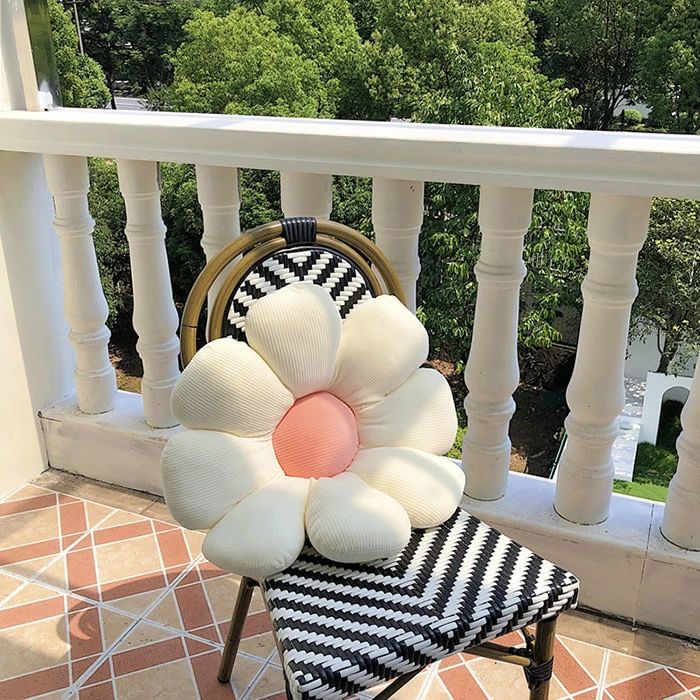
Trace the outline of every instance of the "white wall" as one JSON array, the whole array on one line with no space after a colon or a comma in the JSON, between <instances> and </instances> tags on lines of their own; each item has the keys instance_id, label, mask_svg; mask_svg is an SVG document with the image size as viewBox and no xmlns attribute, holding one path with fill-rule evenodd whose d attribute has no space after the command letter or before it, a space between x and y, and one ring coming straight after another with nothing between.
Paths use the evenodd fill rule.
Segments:
<instances>
[{"instance_id":1,"label":"white wall","mask_svg":"<svg viewBox=\"0 0 700 700\"><path fill-rule=\"evenodd\" d=\"M28 154L0 152L0 391L0 444L3 450L0 465L0 498L45 468L46 460L43 437L38 418L39 409L67 395L72 389L73 362L62 311L62 284L56 237L52 227L53 208L45 183L41 156ZM14 3L0 2L0 110L25 108L12 26Z\"/></svg>"},{"instance_id":2,"label":"white wall","mask_svg":"<svg viewBox=\"0 0 700 700\"><path fill-rule=\"evenodd\" d=\"M628 355L625 364L625 376L643 381L645 381L648 372L655 372L658 366L660 354L658 350L656 334L651 334L643 340L635 340L628 345ZM693 377L696 358L696 353L686 353L688 359L684 365L678 368L674 368L679 376L688 377Z\"/></svg>"},{"instance_id":3,"label":"white wall","mask_svg":"<svg viewBox=\"0 0 700 700\"><path fill-rule=\"evenodd\" d=\"M690 390L692 379L687 377L667 375L652 372L648 372L646 380L646 384L642 414L639 442L647 442L655 444L658 434L660 413L663 402L670 399L685 401Z\"/></svg>"}]
</instances>

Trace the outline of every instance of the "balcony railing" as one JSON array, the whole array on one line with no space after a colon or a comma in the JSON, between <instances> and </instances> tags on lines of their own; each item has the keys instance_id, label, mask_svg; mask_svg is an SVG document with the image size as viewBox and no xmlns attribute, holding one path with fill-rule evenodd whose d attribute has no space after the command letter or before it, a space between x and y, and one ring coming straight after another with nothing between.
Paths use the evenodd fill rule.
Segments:
<instances>
[{"instance_id":1,"label":"balcony railing","mask_svg":"<svg viewBox=\"0 0 700 700\"><path fill-rule=\"evenodd\" d=\"M679 467L664 505L612 494L613 472L611 450L624 400L623 371L638 254L646 237L652 196L700 198L700 138L685 136L312 120L187 114L62 109L46 112L0 110L0 230L6 275L0 278L0 306L12 310L13 320L0 320L9 331L8 346L16 347L16 377L27 386L27 407L8 394L0 397L5 431L19 435L25 428L22 410L41 411L41 431L35 439L37 461L44 463L145 490L160 492L159 453L175 425L168 398L178 376L178 316L173 301L158 187L157 162L194 163L205 229L201 244L208 259L239 234L238 167L280 171L283 214L329 217L332 210L332 175L373 177L372 219L377 242L395 266L413 308L419 271L418 244L422 221L424 181L480 185L481 250L475 272L479 287L466 372L468 429L461 459L467 475L465 507L576 572L582 579L583 601L591 606L688 635L699 635L700 611L696 594L700 573L700 545L700 386L695 382L683 414ZM520 287L525 275L523 249L536 188L591 192L588 232L590 253L576 363L568 391L567 448L555 483L509 472L509 424L515 408L512 395L518 383L517 332ZM87 197L89 156L116 158L121 192L125 201L134 298L133 323L144 370L141 396L118 392L108 353L107 307L99 278ZM66 375L65 336L55 308L60 279L74 360L74 380ZM61 273L50 250L53 233L45 219L47 190L54 200L53 226L60 242Z\"/></svg>"}]
</instances>

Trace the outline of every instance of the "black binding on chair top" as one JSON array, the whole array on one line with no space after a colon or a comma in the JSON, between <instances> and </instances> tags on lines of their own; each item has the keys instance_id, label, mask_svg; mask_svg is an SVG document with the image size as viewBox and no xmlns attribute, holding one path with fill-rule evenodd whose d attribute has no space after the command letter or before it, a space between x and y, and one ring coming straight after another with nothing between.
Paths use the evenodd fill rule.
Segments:
<instances>
[{"instance_id":1,"label":"black binding on chair top","mask_svg":"<svg viewBox=\"0 0 700 700\"><path fill-rule=\"evenodd\" d=\"M282 227L282 233L288 245L309 244L313 244L316 242L317 228L317 221L315 217L289 217L280 219Z\"/></svg>"}]
</instances>

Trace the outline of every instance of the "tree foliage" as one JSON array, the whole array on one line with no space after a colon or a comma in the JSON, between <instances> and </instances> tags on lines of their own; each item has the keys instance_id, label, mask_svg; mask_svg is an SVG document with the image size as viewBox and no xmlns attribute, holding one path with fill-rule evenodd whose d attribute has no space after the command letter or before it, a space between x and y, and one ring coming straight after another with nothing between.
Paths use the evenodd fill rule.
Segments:
<instances>
[{"instance_id":1,"label":"tree foliage","mask_svg":"<svg viewBox=\"0 0 700 700\"><path fill-rule=\"evenodd\" d=\"M279 33L277 25L271 18L239 6L223 18L206 11L197 11L194 16L185 26L186 38L176 53L174 79L171 92L171 101L174 108L181 111L270 115L304 117L333 116L323 112L326 101L318 67L312 60L305 58L297 45L287 36Z\"/></svg>"},{"instance_id":2,"label":"tree foliage","mask_svg":"<svg viewBox=\"0 0 700 700\"><path fill-rule=\"evenodd\" d=\"M538 52L542 59L546 75L564 78L568 85L578 90L575 103L582 107L582 126L587 129L607 129L611 127L616 109L635 94L640 58L645 42L654 30L653 2L646 0L631 2L624 0L534 0L530 11L538 26Z\"/></svg>"},{"instance_id":3,"label":"tree foliage","mask_svg":"<svg viewBox=\"0 0 700 700\"><path fill-rule=\"evenodd\" d=\"M654 202L648 238L641 252L638 273L639 295L633 307L632 328L634 336L642 338L651 333L656 335L661 355L657 371L664 372L682 367L690 356L696 355L700 342L700 203L696 201L681 201L669 199L658 199Z\"/></svg>"},{"instance_id":4,"label":"tree foliage","mask_svg":"<svg viewBox=\"0 0 700 700\"><path fill-rule=\"evenodd\" d=\"M262 14L275 22L278 32L287 37L297 46L302 56L317 65L322 87L321 95L323 102L319 109L320 113L339 118L364 118L367 107L366 73L367 69L366 54L347 0L266 0L261 7Z\"/></svg>"},{"instance_id":5,"label":"tree foliage","mask_svg":"<svg viewBox=\"0 0 700 700\"><path fill-rule=\"evenodd\" d=\"M64 106L71 107L101 108L109 101L109 93L105 84L105 77L98 63L90 57L79 54L77 33L70 15L57 0L49 0L48 5L57 71L59 75L62 101Z\"/></svg>"},{"instance_id":6,"label":"tree foliage","mask_svg":"<svg viewBox=\"0 0 700 700\"><path fill-rule=\"evenodd\" d=\"M86 0L79 4L83 41L87 54L96 59L103 68L112 98L119 83L127 83L130 93L156 102L162 99L160 92L172 81L172 60L175 51L184 39L184 24L197 7L203 6L224 10L223 0L138 0Z\"/></svg>"},{"instance_id":7,"label":"tree foliage","mask_svg":"<svg viewBox=\"0 0 700 700\"><path fill-rule=\"evenodd\" d=\"M646 44L639 72L640 93L651 108L651 121L653 125L672 132L695 134L700 130L700 7L697 0L664 0L658 7L658 26Z\"/></svg>"}]
</instances>

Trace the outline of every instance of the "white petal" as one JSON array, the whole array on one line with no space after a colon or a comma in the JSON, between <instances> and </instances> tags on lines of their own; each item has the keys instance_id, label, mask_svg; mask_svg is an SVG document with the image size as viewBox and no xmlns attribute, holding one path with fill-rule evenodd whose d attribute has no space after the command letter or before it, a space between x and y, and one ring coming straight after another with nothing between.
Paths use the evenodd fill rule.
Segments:
<instances>
[{"instance_id":1,"label":"white petal","mask_svg":"<svg viewBox=\"0 0 700 700\"><path fill-rule=\"evenodd\" d=\"M394 297L382 295L357 306L344 321L341 339L336 361L336 373L330 391L347 403L354 409L378 401L405 382L409 375L426 360L428 352L428 337L426 331L413 314Z\"/></svg>"},{"instance_id":2,"label":"white petal","mask_svg":"<svg viewBox=\"0 0 700 700\"><path fill-rule=\"evenodd\" d=\"M408 514L412 527L419 528L434 527L444 522L454 513L460 502L465 482L465 475L461 468L447 458L408 448L375 448L360 451L348 472L360 477L370 486L388 495L402 506Z\"/></svg>"},{"instance_id":3,"label":"white petal","mask_svg":"<svg viewBox=\"0 0 700 700\"><path fill-rule=\"evenodd\" d=\"M457 416L450 388L446 379L436 370L428 368L419 368L398 388L380 401L355 409L361 447L411 447L435 454L445 454L453 445L457 430Z\"/></svg>"},{"instance_id":4,"label":"white petal","mask_svg":"<svg viewBox=\"0 0 700 700\"><path fill-rule=\"evenodd\" d=\"M246 318L246 337L251 347L264 359L286 387L297 397L327 389L333 378L336 354L340 340L341 330L341 318L336 306L328 291L317 285L308 282L290 285L259 300L251 307Z\"/></svg>"},{"instance_id":5,"label":"white petal","mask_svg":"<svg viewBox=\"0 0 700 700\"><path fill-rule=\"evenodd\" d=\"M218 430L244 436L262 435L271 433L293 402L293 397L259 355L246 344L229 338L223 338L211 342L200 349L184 371L173 389L172 398L173 411L177 419L188 428Z\"/></svg>"},{"instance_id":6,"label":"white petal","mask_svg":"<svg viewBox=\"0 0 700 700\"><path fill-rule=\"evenodd\" d=\"M164 493L169 509L177 521L186 528L195 529L211 527L244 497L270 480L283 474L277 462L270 438L244 438L221 432L193 430L176 434L167 443L162 454L161 465Z\"/></svg>"},{"instance_id":7,"label":"white petal","mask_svg":"<svg viewBox=\"0 0 700 700\"><path fill-rule=\"evenodd\" d=\"M236 574L258 578L266 577L283 570L295 562L305 543L304 514L309 488L309 480L284 476L268 483L245 498L217 523L205 539L202 550L205 557L218 567Z\"/></svg>"},{"instance_id":8,"label":"white petal","mask_svg":"<svg viewBox=\"0 0 700 700\"><path fill-rule=\"evenodd\" d=\"M392 498L370 487L355 475L346 472L337 476L312 481L306 513L306 528L312 546L326 558L344 563L365 562L392 557L398 554L408 542L410 535L410 523L405 510Z\"/></svg>"}]
</instances>

